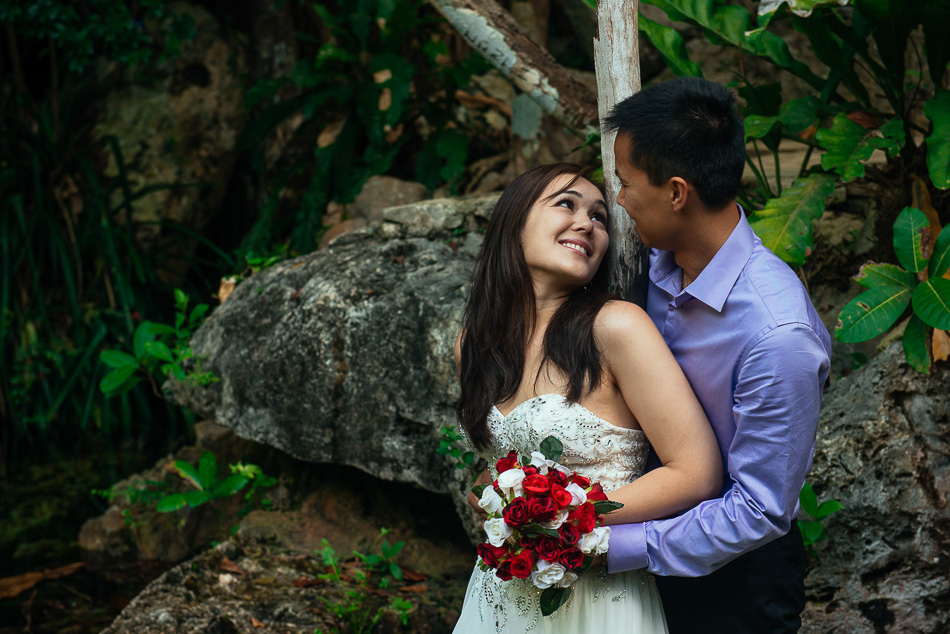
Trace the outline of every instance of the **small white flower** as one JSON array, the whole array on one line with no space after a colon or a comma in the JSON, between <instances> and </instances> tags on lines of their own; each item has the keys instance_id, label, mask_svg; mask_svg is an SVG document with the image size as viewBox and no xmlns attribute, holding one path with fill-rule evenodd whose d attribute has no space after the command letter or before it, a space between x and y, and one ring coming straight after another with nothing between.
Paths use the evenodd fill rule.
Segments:
<instances>
[{"instance_id":1,"label":"small white flower","mask_svg":"<svg viewBox=\"0 0 950 634\"><path fill-rule=\"evenodd\" d=\"M531 454L531 460L530 465L537 467L541 475L547 475L549 467L554 466L554 461L546 459L543 453L534 450Z\"/></svg>"},{"instance_id":2,"label":"small white flower","mask_svg":"<svg viewBox=\"0 0 950 634\"><path fill-rule=\"evenodd\" d=\"M585 490L577 484L572 482L564 489L572 495L572 500L571 505L575 506L579 506L583 504L587 501L587 495Z\"/></svg>"},{"instance_id":3,"label":"small white flower","mask_svg":"<svg viewBox=\"0 0 950 634\"><path fill-rule=\"evenodd\" d=\"M564 588L568 587L574 583L577 580L578 576L577 574L569 571L566 571L563 576L556 584L557 587Z\"/></svg>"},{"instance_id":4,"label":"small white flower","mask_svg":"<svg viewBox=\"0 0 950 634\"><path fill-rule=\"evenodd\" d=\"M488 537L488 541L492 546L499 547L503 545L506 539L512 535L512 531L511 527L507 525L503 518L495 518L484 521L484 529Z\"/></svg>"},{"instance_id":5,"label":"small white flower","mask_svg":"<svg viewBox=\"0 0 950 634\"><path fill-rule=\"evenodd\" d=\"M543 560L539 560L536 564L536 568L531 574L531 580L534 585L541 589L546 589L558 583L564 577L566 570L562 565Z\"/></svg>"},{"instance_id":6,"label":"small white flower","mask_svg":"<svg viewBox=\"0 0 950 634\"><path fill-rule=\"evenodd\" d=\"M478 503L479 507L480 507L490 514L495 513L500 513L504 507L504 500L497 493L492 486L487 486L484 490Z\"/></svg>"},{"instance_id":7,"label":"small white flower","mask_svg":"<svg viewBox=\"0 0 950 634\"><path fill-rule=\"evenodd\" d=\"M553 468L557 471L566 476L570 476L572 474L571 470L564 466L553 462Z\"/></svg>"},{"instance_id":8,"label":"small white flower","mask_svg":"<svg viewBox=\"0 0 950 634\"><path fill-rule=\"evenodd\" d=\"M524 491L521 483L525 477L524 471L520 469L508 469L499 475L497 480L499 487L506 498L511 499L514 497L523 496Z\"/></svg>"},{"instance_id":9,"label":"small white flower","mask_svg":"<svg viewBox=\"0 0 950 634\"><path fill-rule=\"evenodd\" d=\"M539 524L545 528L557 530L566 521L569 513L566 509L564 509L557 512L557 514L550 520L541 523Z\"/></svg>"},{"instance_id":10,"label":"small white flower","mask_svg":"<svg viewBox=\"0 0 950 634\"><path fill-rule=\"evenodd\" d=\"M593 529L590 533L583 535L578 543L578 547L584 554L603 554L607 552L609 545L610 527L598 527Z\"/></svg>"}]
</instances>

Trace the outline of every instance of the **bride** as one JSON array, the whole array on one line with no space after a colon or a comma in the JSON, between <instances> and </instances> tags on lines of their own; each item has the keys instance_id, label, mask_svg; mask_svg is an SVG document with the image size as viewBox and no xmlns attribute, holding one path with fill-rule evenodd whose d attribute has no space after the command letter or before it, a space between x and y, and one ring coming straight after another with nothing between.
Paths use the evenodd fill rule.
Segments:
<instances>
[{"instance_id":1,"label":"bride","mask_svg":"<svg viewBox=\"0 0 950 634\"><path fill-rule=\"evenodd\" d=\"M606 267L600 267L608 247L608 209L600 189L585 178L579 165L556 164L537 167L519 176L502 194L491 217L477 263L462 330L454 349L462 387L457 409L461 427L480 455L492 465L512 449L529 455L547 435L558 437L564 448L560 463L602 485L609 498L625 505L604 518L606 524L640 522L672 515L718 494L722 484L721 460L713 432L689 385L650 318L636 305L611 299L606 292ZM603 566L595 566L575 582L570 600L549 617L540 616L539 591L526 580L503 581L475 567L455 632L624 632L634 634L666 631L665 618L652 576L642 571L609 575ZM643 474L651 444L663 465ZM486 471L478 481L490 482L497 474Z\"/></svg>"}]
</instances>

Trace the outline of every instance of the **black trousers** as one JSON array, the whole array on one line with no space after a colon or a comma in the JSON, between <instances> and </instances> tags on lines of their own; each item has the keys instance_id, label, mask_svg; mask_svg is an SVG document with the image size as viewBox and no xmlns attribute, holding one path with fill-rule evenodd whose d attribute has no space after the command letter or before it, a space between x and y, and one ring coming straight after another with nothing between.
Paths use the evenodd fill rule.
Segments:
<instances>
[{"instance_id":1,"label":"black trousers","mask_svg":"<svg viewBox=\"0 0 950 634\"><path fill-rule=\"evenodd\" d=\"M676 577L656 577L669 627L670 634L722 633L727 634L769 634L798 632L805 603L804 588L806 556L797 523L793 521L789 534L741 556L718 570L706 576L694 578Z\"/></svg>"}]
</instances>

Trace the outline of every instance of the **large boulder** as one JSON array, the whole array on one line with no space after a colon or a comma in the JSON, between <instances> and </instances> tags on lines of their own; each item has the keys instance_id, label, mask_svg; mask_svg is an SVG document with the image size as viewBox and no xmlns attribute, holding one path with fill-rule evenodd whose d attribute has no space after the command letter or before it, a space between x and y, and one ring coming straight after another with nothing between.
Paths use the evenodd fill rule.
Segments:
<instances>
[{"instance_id":1,"label":"large boulder","mask_svg":"<svg viewBox=\"0 0 950 634\"><path fill-rule=\"evenodd\" d=\"M950 416L950 393L945 366L930 377L919 375L904 362L901 347L896 343L855 373L832 384L823 402L813 471L809 478L822 499L838 499L845 507L825 521L830 540L822 545L807 574L808 603L802 632L927 632L950 631Z\"/></svg>"},{"instance_id":2,"label":"large boulder","mask_svg":"<svg viewBox=\"0 0 950 634\"><path fill-rule=\"evenodd\" d=\"M190 388L180 383L172 386L173 397L180 403L211 417L242 437L273 446L303 461L352 465L382 479L413 484L432 491L452 495L463 512L471 475L455 468L453 460L436 454L442 426L453 424L457 384L452 350L462 316L480 233L454 236L458 229L473 230L487 216L497 197L436 201L386 210L383 220L340 238L327 249L283 263L244 280L198 331L191 344L203 367L222 379L206 388Z\"/></svg>"}]
</instances>

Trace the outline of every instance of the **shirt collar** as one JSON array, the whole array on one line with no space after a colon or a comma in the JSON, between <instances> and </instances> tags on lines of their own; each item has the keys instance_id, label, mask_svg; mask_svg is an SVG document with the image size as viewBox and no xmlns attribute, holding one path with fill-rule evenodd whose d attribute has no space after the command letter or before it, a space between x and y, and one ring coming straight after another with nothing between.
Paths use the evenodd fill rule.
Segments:
<instances>
[{"instance_id":1,"label":"shirt collar","mask_svg":"<svg viewBox=\"0 0 950 634\"><path fill-rule=\"evenodd\" d=\"M655 251L651 262L650 277L655 284L682 303L688 296L696 299L720 313L727 298L753 251L755 236L740 205L739 207L739 220L729 237L709 263L684 292L677 287L681 282L681 269L676 265L672 251Z\"/></svg>"}]
</instances>

